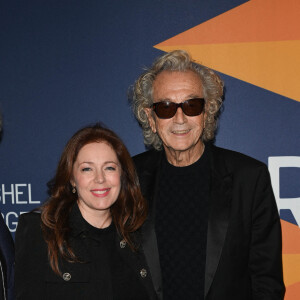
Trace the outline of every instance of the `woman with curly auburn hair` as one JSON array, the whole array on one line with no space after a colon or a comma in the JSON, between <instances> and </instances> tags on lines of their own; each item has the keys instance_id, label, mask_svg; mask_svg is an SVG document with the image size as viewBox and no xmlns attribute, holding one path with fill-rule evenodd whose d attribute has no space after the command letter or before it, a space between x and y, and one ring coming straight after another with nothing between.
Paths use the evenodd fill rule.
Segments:
<instances>
[{"instance_id":1,"label":"woman with curly auburn hair","mask_svg":"<svg viewBox=\"0 0 300 300\"><path fill-rule=\"evenodd\" d=\"M147 212L147 205L141 193L138 180L131 157L122 141L114 132L98 124L80 129L68 142L61 156L50 190L51 196L38 211L20 215L16 236L16 293L17 299L25 300L44 299L90 299L156 299L149 270L145 261L141 244L139 230L146 218Z\"/></svg>"}]
</instances>

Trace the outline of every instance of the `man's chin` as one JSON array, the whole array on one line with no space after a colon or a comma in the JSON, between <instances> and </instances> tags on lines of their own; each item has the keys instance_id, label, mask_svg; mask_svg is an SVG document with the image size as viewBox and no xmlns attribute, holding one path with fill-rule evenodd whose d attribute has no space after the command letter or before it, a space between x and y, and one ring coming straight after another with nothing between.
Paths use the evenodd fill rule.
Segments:
<instances>
[{"instance_id":1,"label":"man's chin","mask_svg":"<svg viewBox=\"0 0 300 300\"><path fill-rule=\"evenodd\" d=\"M167 147L165 147L165 150L172 152L176 152L180 153L189 151L193 151L195 149L195 145L188 145L184 144L180 145L176 144L176 146L171 145Z\"/></svg>"}]
</instances>

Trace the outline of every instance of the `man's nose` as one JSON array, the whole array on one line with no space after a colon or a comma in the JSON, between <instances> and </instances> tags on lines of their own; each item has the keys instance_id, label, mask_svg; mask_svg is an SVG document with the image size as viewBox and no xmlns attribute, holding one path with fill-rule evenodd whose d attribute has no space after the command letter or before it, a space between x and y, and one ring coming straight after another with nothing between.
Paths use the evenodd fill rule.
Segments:
<instances>
[{"instance_id":1,"label":"man's nose","mask_svg":"<svg viewBox=\"0 0 300 300\"><path fill-rule=\"evenodd\" d=\"M173 118L173 121L176 123L181 124L185 123L187 118L186 117L186 116L183 111L181 107L178 107L175 115Z\"/></svg>"}]
</instances>

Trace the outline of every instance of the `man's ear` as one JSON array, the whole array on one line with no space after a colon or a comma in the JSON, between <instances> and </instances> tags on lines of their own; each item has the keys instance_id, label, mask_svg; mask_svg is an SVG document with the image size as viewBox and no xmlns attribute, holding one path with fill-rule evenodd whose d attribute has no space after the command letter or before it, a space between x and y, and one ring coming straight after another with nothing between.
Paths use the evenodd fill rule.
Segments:
<instances>
[{"instance_id":1,"label":"man's ear","mask_svg":"<svg viewBox=\"0 0 300 300\"><path fill-rule=\"evenodd\" d=\"M147 116L151 129L154 132L152 133L156 133L156 131L155 120L153 116L153 112L151 108L144 108L144 110Z\"/></svg>"}]
</instances>

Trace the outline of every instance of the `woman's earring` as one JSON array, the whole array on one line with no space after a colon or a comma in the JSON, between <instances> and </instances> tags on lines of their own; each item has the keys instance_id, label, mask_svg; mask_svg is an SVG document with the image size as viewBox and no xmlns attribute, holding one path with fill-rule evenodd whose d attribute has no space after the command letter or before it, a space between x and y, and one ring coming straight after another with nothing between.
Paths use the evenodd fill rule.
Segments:
<instances>
[{"instance_id":1,"label":"woman's earring","mask_svg":"<svg viewBox=\"0 0 300 300\"><path fill-rule=\"evenodd\" d=\"M75 194L76 192L76 190L75 185L72 190L72 193Z\"/></svg>"}]
</instances>

